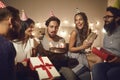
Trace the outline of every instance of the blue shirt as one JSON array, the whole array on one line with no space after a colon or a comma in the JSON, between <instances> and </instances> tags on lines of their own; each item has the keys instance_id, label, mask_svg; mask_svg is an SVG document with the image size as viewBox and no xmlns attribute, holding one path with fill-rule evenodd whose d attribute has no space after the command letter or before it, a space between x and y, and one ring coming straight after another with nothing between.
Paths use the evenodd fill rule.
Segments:
<instances>
[{"instance_id":1,"label":"blue shirt","mask_svg":"<svg viewBox=\"0 0 120 80\"><path fill-rule=\"evenodd\" d=\"M16 53L16 52L14 48L13 44L6 39L4 37L0 36L0 80L15 80L15 73L14 69L15 65L14 63L15 59L14 61Z\"/></svg>"}]
</instances>

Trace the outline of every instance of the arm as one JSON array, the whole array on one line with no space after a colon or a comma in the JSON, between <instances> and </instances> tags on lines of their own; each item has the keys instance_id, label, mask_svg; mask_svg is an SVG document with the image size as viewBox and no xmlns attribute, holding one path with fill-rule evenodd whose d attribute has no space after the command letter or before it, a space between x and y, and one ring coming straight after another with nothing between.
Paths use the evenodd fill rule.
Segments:
<instances>
[{"instance_id":1,"label":"arm","mask_svg":"<svg viewBox=\"0 0 120 80\"><path fill-rule=\"evenodd\" d=\"M81 50L86 49L90 47L90 44L88 42L84 41L82 45L77 47L74 47L75 41L76 43L77 34L74 30L71 34L69 42L69 51L72 52L76 52Z\"/></svg>"},{"instance_id":2,"label":"arm","mask_svg":"<svg viewBox=\"0 0 120 80\"><path fill-rule=\"evenodd\" d=\"M9 54L8 58L9 70L10 73L9 74L11 79L14 80L15 78L15 61L16 51L12 43L11 42L8 46L8 50Z\"/></svg>"},{"instance_id":3,"label":"arm","mask_svg":"<svg viewBox=\"0 0 120 80\"><path fill-rule=\"evenodd\" d=\"M120 57L117 57L113 58L113 59L108 61L109 63L113 62L117 63L118 61L120 64Z\"/></svg>"}]
</instances>

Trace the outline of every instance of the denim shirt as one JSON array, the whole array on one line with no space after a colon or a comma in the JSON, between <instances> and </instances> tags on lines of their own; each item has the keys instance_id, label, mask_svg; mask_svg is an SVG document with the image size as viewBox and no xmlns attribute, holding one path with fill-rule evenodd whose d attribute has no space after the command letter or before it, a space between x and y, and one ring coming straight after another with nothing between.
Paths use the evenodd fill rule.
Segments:
<instances>
[{"instance_id":1,"label":"denim shirt","mask_svg":"<svg viewBox=\"0 0 120 80\"><path fill-rule=\"evenodd\" d=\"M104 48L109 51L115 55L119 56L120 58L120 27L119 25L111 36L109 36L106 34L103 41L103 48Z\"/></svg>"}]
</instances>

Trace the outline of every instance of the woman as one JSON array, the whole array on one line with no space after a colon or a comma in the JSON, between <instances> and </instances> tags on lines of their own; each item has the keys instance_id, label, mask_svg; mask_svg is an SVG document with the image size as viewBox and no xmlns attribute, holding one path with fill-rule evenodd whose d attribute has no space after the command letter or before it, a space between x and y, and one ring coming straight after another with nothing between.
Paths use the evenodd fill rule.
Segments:
<instances>
[{"instance_id":1,"label":"woman","mask_svg":"<svg viewBox=\"0 0 120 80\"><path fill-rule=\"evenodd\" d=\"M18 37L12 41L16 50L16 54L17 52L15 60L16 64L16 71L17 79L20 80L35 80L33 79L37 80L38 78L37 73L31 70L27 64L29 63L26 61L25 60L31 57L33 54L34 41L32 37L32 33L34 26L35 23L32 19L28 18L25 20L21 21L21 28L19 32Z\"/></svg>"},{"instance_id":2,"label":"woman","mask_svg":"<svg viewBox=\"0 0 120 80\"><path fill-rule=\"evenodd\" d=\"M20 31L19 35L17 39L13 40L13 43L16 49L17 54L16 57L16 62L21 62L25 60L23 59L30 58L32 54L33 42L31 37L33 28L34 28L34 21L31 19L29 18L25 21L21 21L21 25L22 27Z\"/></svg>"},{"instance_id":3,"label":"woman","mask_svg":"<svg viewBox=\"0 0 120 80\"><path fill-rule=\"evenodd\" d=\"M72 31L69 42L69 52L70 50L69 56L73 58L76 58L79 62L79 64L75 67L72 69L77 75L79 75L87 71L89 71L89 70L91 66L89 65L91 65L90 62L92 61L99 62L99 59L96 59L99 57L95 58L92 58L96 55L92 54L88 56L86 56L86 54L85 49L90 48L92 44L92 42L88 42L86 39L89 34L88 18L87 17L85 13L83 12L79 12L81 13L77 13L74 17L74 21L76 26L74 30ZM95 61L96 60L98 61Z\"/></svg>"}]
</instances>

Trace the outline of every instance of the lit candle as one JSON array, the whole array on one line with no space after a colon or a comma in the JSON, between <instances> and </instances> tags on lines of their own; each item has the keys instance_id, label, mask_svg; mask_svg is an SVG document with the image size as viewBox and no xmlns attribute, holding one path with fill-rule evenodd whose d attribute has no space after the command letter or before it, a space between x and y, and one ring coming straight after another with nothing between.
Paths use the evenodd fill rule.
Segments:
<instances>
[{"instance_id":1,"label":"lit candle","mask_svg":"<svg viewBox=\"0 0 120 80\"><path fill-rule=\"evenodd\" d=\"M64 43L60 43L60 48L64 48L65 46L65 44Z\"/></svg>"},{"instance_id":2,"label":"lit candle","mask_svg":"<svg viewBox=\"0 0 120 80\"><path fill-rule=\"evenodd\" d=\"M58 45L57 43L56 48L59 48L59 44Z\"/></svg>"}]
</instances>

